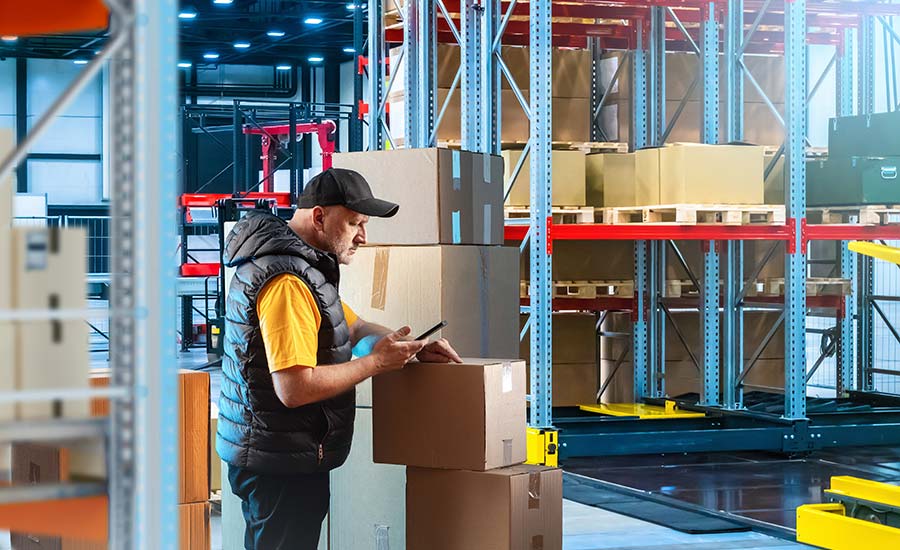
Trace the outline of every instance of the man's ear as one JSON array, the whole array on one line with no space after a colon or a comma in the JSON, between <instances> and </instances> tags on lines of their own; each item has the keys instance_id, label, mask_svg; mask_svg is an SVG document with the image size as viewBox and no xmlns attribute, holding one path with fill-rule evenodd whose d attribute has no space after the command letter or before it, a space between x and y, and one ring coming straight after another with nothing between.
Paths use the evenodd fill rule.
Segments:
<instances>
[{"instance_id":1,"label":"man's ear","mask_svg":"<svg viewBox=\"0 0 900 550\"><path fill-rule=\"evenodd\" d=\"M312 211L312 218L313 224L317 231L324 231L324 225L325 209L320 206L315 206Z\"/></svg>"}]
</instances>

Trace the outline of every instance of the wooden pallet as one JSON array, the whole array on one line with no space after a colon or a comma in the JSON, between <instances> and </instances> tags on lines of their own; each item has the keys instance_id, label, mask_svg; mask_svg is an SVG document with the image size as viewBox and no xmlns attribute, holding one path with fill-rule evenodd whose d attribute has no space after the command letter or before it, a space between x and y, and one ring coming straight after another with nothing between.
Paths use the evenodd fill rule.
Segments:
<instances>
[{"instance_id":1,"label":"wooden pallet","mask_svg":"<svg viewBox=\"0 0 900 550\"><path fill-rule=\"evenodd\" d=\"M851 223L863 225L884 225L900 223L900 205L869 205L863 206L823 207L814 207L808 208L807 215L809 223L834 224L846 224Z\"/></svg>"},{"instance_id":2,"label":"wooden pallet","mask_svg":"<svg viewBox=\"0 0 900 550\"><path fill-rule=\"evenodd\" d=\"M556 206L551 209L554 224L592 224L596 222L596 215L600 214L596 208L592 206ZM521 219L530 217L530 208L526 206L508 206L504 208L505 217L508 219Z\"/></svg>"},{"instance_id":3,"label":"wooden pallet","mask_svg":"<svg viewBox=\"0 0 900 550\"><path fill-rule=\"evenodd\" d=\"M595 299L599 297L634 297L634 280L606 280L604 281L552 281L552 298ZM699 292L690 280L667 280L665 297L676 298L695 294ZM520 281L520 296L524 298L530 296L530 283L526 281Z\"/></svg>"},{"instance_id":4,"label":"wooden pallet","mask_svg":"<svg viewBox=\"0 0 900 550\"><path fill-rule=\"evenodd\" d=\"M807 296L849 296L852 292L852 284L849 279L833 278L808 278L806 284ZM762 295L775 296L779 296L784 295L785 278L769 278L764 282Z\"/></svg>"},{"instance_id":5,"label":"wooden pallet","mask_svg":"<svg viewBox=\"0 0 900 550\"><path fill-rule=\"evenodd\" d=\"M692 225L700 223L734 225L783 225L785 221L785 208L781 205L710 205L685 204L679 205L644 206L638 207L611 207L603 209L603 224L623 224L646 223Z\"/></svg>"}]
</instances>

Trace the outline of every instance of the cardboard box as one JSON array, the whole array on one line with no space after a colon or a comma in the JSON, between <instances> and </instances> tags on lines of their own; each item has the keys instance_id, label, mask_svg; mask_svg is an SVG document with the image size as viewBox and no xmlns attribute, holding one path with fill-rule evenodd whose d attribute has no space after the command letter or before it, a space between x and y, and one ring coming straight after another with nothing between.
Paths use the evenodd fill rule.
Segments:
<instances>
[{"instance_id":1,"label":"cardboard box","mask_svg":"<svg viewBox=\"0 0 900 550\"><path fill-rule=\"evenodd\" d=\"M373 244L480 244L497 245L502 243L503 229L502 197L503 189L503 168L499 157L463 151L431 148L335 154L334 167L356 170L365 177L377 197L400 204L399 212L392 219L371 218L367 226L368 241Z\"/></svg>"},{"instance_id":2,"label":"cardboard box","mask_svg":"<svg viewBox=\"0 0 900 550\"><path fill-rule=\"evenodd\" d=\"M222 490L222 461L217 453L215 443L217 430L218 412L218 408L215 403L211 403L209 434L210 464L210 493Z\"/></svg>"},{"instance_id":3,"label":"cardboard box","mask_svg":"<svg viewBox=\"0 0 900 550\"><path fill-rule=\"evenodd\" d=\"M594 403L599 383L600 370L597 361L596 315L587 313L554 313L552 320L552 370L553 406L558 407ZM520 357L527 362L530 358L530 330L520 344ZM521 315L520 320L520 327L524 325L527 316ZM526 380L530 380L530 367L527 371Z\"/></svg>"},{"instance_id":4,"label":"cardboard box","mask_svg":"<svg viewBox=\"0 0 900 550\"><path fill-rule=\"evenodd\" d=\"M180 549L185 550L209 550L211 546L210 519L210 504L206 502L196 502L198 503L182 504L178 505Z\"/></svg>"},{"instance_id":5,"label":"cardboard box","mask_svg":"<svg viewBox=\"0 0 900 550\"><path fill-rule=\"evenodd\" d=\"M360 247L350 265L342 267L341 297L361 318L392 328L408 325L416 333L426 330L442 319L449 323L438 335L447 338L461 355L476 357L516 357L518 350L517 318L519 313L518 248L473 246L405 246L401 247Z\"/></svg>"},{"instance_id":6,"label":"cardboard box","mask_svg":"<svg viewBox=\"0 0 900 550\"><path fill-rule=\"evenodd\" d=\"M12 176L0 181L0 310L12 309L12 282L11 249L12 199L14 191L14 181ZM14 391L15 387L15 364L13 347L14 343L13 323L0 322L0 349L7 350L7 356L0 363L0 392ZM4 157L14 146L14 135L11 129L0 129L0 157ZM15 419L15 405L11 403L0 404L0 421L10 421ZM0 460L0 466L5 461Z\"/></svg>"},{"instance_id":7,"label":"cardboard box","mask_svg":"<svg viewBox=\"0 0 900 550\"><path fill-rule=\"evenodd\" d=\"M562 550L562 470L523 465L483 472L435 470L409 467L407 483L407 550Z\"/></svg>"},{"instance_id":8,"label":"cardboard box","mask_svg":"<svg viewBox=\"0 0 900 550\"><path fill-rule=\"evenodd\" d=\"M591 206L600 207L604 206L603 188L604 176L604 171L606 155L602 154L588 154L585 158L586 175L585 204Z\"/></svg>"},{"instance_id":9,"label":"cardboard box","mask_svg":"<svg viewBox=\"0 0 900 550\"><path fill-rule=\"evenodd\" d=\"M210 423L210 382L209 373L189 370L180 370L178 376L179 406L179 432L178 459L180 476L178 504L185 504L208 501L210 492L210 442L214 440L214 431L211 440ZM92 387L101 387L109 384L109 373L102 371L93 371L90 377ZM97 417L109 413L109 403L105 400L94 400L90 409Z\"/></svg>"},{"instance_id":10,"label":"cardboard box","mask_svg":"<svg viewBox=\"0 0 900 550\"><path fill-rule=\"evenodd\" d=\"M551 200L553 205L564 206L585 206L585 189L586 173L585 156L583 152L579 151L553 150L552 155L552 193ZM530 202L530 154L512 185L506 202L508 205L521 206L528 206ZM522 155L522 150L506 150L502 152L505 168L505 181L510 181L515 167Z\"/></svg>"},{"instance_id":11,"label":"cardboard box","mask_svg":"<svg viewBox=\"0 0 900 550\"><path fill-rule=\"evenodd\" d=\"M592 169L588 178L587 187L592 198L590 204L597 206L624 207L659 204L659 150L655 148L643 149L633 153L607 153L587 155Z\"/></svg>"},{"instance_id":12,"label":"cardboard box","mask_svg":"<svg viewBox=\"0 0 900 550\"><path fill-rule=\"evenodd\" d=\"M86 234L84 230L37 227L17 227L12 232L13 307L19 309L86 309ZM21 390L32 390L58 388L87 388L89 367L88 346L89 335L87 326L83 320L47 321L16 323L14 330L15 338L16 387ZM85 417L89 414L88 403L82 399L56 403L42 402L17 404L17 414L20 419L52 418L57 416L74 417Z\"/></svg>"},{"instance_id":13,"label":"cardboard box","mask_svg":"<svg viewBox=\"0 0 900 550\"><path fill-rule=\"evenodd\" d=\"M521 463L526 459L525 376L525 361L482 359L466 359L464 364L412 363L402 370L378 375L373 380L373 455L375 462L431 468L485 470Z\"/></svg>"},{"instance_id":14,"label":"cardboard box","mask_svg":"<svg viewBox=\"0 0 900 550\"><path fill-rule=\"evenodd\" d=\"M329 514L329 532L321 539L329 543L328 550L355 550L369 548L406 548L406 528L405 524L406 502L405 494L406 482L406 468L402 466L378 464L373 462L373 441L372 410L368 408L357 408L353 439L349 457L343 466L331 472L331 498Z\"/></svg>"},{"instance_id":15,"label":"cardboard box","mask_svg":"<svg viewBox=\"0 0 900 550\"><path fill-rule=\"evenodd\" d=\"M668 204L764 204L764 194L763 167L764 148L756 146L686 144L677 144L660 149L660 203Z\"/></svg>"}]
</instances>

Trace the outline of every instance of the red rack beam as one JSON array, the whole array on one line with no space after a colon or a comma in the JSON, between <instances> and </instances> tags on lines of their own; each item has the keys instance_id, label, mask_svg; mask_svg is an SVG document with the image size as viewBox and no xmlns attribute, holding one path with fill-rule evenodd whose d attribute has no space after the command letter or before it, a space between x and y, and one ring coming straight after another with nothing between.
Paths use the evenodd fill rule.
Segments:
<instances>
[{"instance_id":1,"label":"red rack beam","mask_svg":"<svg viewBox=\"0 0 900 550\"><path fill-rule=\"evenodd\" d=\"M900 225L852 225L846 224L824 225L808 225L806 229L806 237L807 241L818 240L860 240L864 241L883 240L900 240Z\"/></svg>"},{"instance_id":2,"label":"red rack beam","mask_svg":"<svg viewBox=\"0 0 900 550\"><path fill-rule=\"evenodd\" d=\"M278 207L287 208L291 206L290 193L269 193L251 192L253 193L242 194L237 197L230 194L185 194L181 195L180 202L182 207L214 207L221 199L226 199L245 200L249 201L270 199L275 200Z\"/></svg>"},{"instance_id":3,"label":"red rack beam","mask_svg":"<svg viewBox=\"0 0 900 550\"><path fill-rule=\"evenodd\" d=\"M183 265L182 263L180 272L182 277L205 277L218 276L220 272L220 263L188 263Z\"/></svg>"}]
</instances>

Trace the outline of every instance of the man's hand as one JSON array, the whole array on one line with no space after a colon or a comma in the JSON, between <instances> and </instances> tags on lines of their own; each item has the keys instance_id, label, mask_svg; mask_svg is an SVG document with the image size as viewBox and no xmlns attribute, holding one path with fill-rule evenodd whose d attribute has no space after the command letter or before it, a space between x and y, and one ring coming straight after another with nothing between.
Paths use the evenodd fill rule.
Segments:
<instances>
[{"instance_id":1,"label":"man's hand","mask_svg":"<svg viewBox=\"0 0 900 550\"><path fill-rule=\"evenodd\" d=\"M373 349L371 355L375 361L376 368L380 371L388 371L401 369L425 347L425 341L409 341L404 339L411 333L410 327L406 326L387 335L380 339Z\"/></svg>"},{"instance_id":2,"label":"man's hand","mask_svg":"<svg viewBox=\"0 0 900 550\"><path fill-rule=\"evenodd\" d=\"M462 363L462 360L446 339L441 338L426 345L416 356L420 362L441 363L450 363L448 362Z\"/></svg>"}]
</instances>

